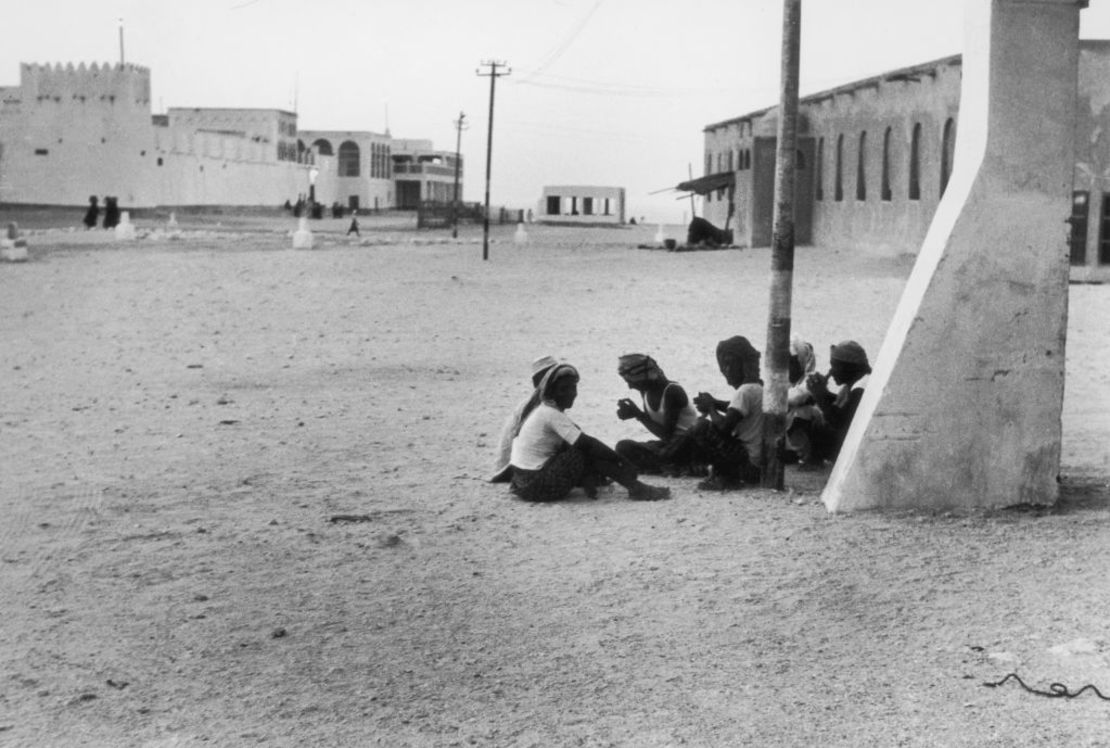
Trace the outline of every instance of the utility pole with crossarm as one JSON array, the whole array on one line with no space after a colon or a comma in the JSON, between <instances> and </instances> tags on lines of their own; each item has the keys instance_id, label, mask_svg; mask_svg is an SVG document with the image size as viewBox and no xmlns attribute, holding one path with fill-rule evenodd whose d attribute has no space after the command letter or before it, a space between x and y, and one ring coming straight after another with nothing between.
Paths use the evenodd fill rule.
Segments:
<instances>
[{"instance_id":1,"label":"utility pole with crossarm","mask_svg":"<svg viewBox=\"0 0 1110 748\"><path fill-rule=\"evenodd\" d=\"M512 74L505 61L483 60L480 65L488 68L488 72L476 71L478 76L488 76L490 80L489 113L488 125L486 171L483 246L483 260L488 260L489 251L490 186L493 124L495 85L497 77Z\"/></svg>"},{"instance_id":2,"label":"utility pole with crossarm","mask_svg":"<svg viewBox=\"0 0 1110 748\"><path fill-rule=\"evenodd\" d=\"M457 238L458 234L459 190L459 185L461 158L461 132L469 127L465 122L466 115L461 110L459 116L454 122L457 132L457 138L454 169L454 184L452 213L453 225L452 238Z\"/></svg>"}]
</instances>

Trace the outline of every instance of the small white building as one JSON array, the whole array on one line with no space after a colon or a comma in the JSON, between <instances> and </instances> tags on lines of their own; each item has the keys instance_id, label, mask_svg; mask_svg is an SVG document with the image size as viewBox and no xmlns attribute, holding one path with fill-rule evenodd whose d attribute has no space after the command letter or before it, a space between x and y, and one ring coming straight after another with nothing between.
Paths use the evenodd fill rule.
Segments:
<instances>
[{"instance_id":1,"label":"small white building","mask_svg":"<svg viewBox=\"0 0 1110 748\"><path fill-rule=\"evenodd\" d=\"M587 186L545 186L535 216L535 222L548 223L595 225L601 224L614 225L623 225L625 221L625 189L621 187Z\"/></svg>"}]
</instances>

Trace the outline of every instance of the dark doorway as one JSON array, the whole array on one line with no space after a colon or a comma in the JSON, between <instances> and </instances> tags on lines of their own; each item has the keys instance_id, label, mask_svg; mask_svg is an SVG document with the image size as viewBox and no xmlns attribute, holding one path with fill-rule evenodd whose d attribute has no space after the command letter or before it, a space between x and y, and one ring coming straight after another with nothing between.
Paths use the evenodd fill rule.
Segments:
<instances>
[{"instance_id":1,"label":"dark doorway","mask_svg":"<svg viewBox=\"0 0 1110 748\"><path fill-rule=\"evenodd\" d=\"M1098 263L1102 265L1110 264L1110 196L1104 195L1102 199L1102 210L1099 241Z\"/></svg>"},{"instance_id":2,"label":"dark doorway","mask_svg":"<svg viewBox=\"0 0 1110 748\"><path fill-rule=\"evenodd\" d=\"M753 247L769 246L772 241L776 144L776 137L756 137L754 143L754 150L752 182L753 190L751 211L752 219L752 235L751 242ZM812 220L814 200L814 169L815 140L811 137L797 138L795 198L794 207L794 245L809 245L812 240Z\"/></svg>"}]
</instances>

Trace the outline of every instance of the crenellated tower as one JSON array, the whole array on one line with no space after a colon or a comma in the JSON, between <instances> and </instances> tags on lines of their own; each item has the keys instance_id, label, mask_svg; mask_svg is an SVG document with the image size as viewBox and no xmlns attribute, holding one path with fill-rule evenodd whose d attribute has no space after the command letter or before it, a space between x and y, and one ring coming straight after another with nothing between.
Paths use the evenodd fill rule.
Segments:
<instances>
[{"instance_id":1,"label":"crenellated tower","mask_svg":"<svg viewBox=\"0 0 1110 748\"><path fill-rule=\"evenodd\" d=\"M94 62L89 66L57 63L51 64L22 63L20 70L22 102L49 103L78 102L82 104L102 102L112 105L150 110L151 85L149 68L132 64L98 64Z\"/></svg>"},{"instance_id":2,"label":"crenellated tower","mask_svg":"<svg viewBox=\"0 0 1110 748\"><path fill-rule=\"evenodd\" d=\"M137 205L148 194L156 160L151 122L151 80L149 68L132 64L49 64L23 63L20 67L20 86L3 88L0 97L0 141L4 145L0 162L0 201L30 203L83 205L90 195L117 195L122 205Z\"/></svg>"}]
</instances>

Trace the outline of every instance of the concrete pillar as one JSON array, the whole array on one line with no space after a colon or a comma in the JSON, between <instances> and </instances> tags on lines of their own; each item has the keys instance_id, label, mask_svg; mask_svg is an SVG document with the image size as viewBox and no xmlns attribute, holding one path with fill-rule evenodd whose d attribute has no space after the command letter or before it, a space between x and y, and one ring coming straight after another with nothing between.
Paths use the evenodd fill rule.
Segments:
<instances>
[{"instance_id":1,"label":"concrete pillar","mask_svg":"<svg viewBox=\"0 0 1110 748\"><path fill-rule=\"evenodd\" d=\"M874 366L874 372L822 498L830 512L885 508L944 508L1054 503L1057 497L1064 376L1068 281L1068 234L1074 155L1079 10L1086 0L967 0L960 114L954 169Z\"/></svg>"}]
</instances>

